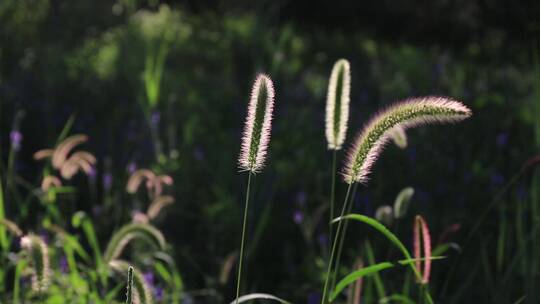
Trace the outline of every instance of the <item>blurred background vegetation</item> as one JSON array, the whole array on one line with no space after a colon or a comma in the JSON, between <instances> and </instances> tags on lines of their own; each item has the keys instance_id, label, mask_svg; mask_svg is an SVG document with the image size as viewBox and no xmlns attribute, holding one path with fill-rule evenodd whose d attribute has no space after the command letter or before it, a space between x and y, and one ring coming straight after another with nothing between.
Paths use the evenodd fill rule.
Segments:
<instances>
[{"instance_id":1,"label":"blurred background vegetation","mask_svg":"<svg viewBox=\"0 0 540 304\"><path fill-rule=\"evenodd\" d=\"M408 96L447 95L462 101L473 110L473 118L453 127L441 126L408 132L409 143L405 151L391 146L376 165L369 187L360 187L353 211L371 216L380 205L392 204L399 190L409 186L415 189L409 214L397 230L409 246L413 216L420 213L428 220L435 243L451 227L461 227L442 237L460 247L446 253L447 259L435 262L431 293L439 303L512 303L526 294L525 303L539 303L540 272L538 232L540 187L532 159L540 149L540 68L537 57L540 28L540 3L535 1L372 1L189 1L123 0L112 1L2 0L0 4L0 167L4 185L5 215L26 230L40 231L45 214L43 203L34 198L22 199L30 186L40 185L42 165L31 158L35 151L53 146L66 123L73 116L70 134L83 133L91 138L84 148L97 156L96 174L67 182L78 190L59 198L56 203L64 212L82 210L92 216L100 242L105 242L113 231L131 218L131 211L143 208L139 199L125 192L126 181L133 168L149 168L174 178L174 187L166 189L177 201L159 217L156 225L164 233L184 283L185 299L200 303L227 303L233 296L234 271L229 278L220 278L224 263L238 249L246 178L237 171L237 157L250 86L257 72L270 73L276 85L276 110L267 169L255 179L255 194L250 214L246 290L270 291L296 303L314 303L322 287L326 234L325 220L317 224L316 211L329 202L331 155L326 148L323 126L327 82L333 62L342 57L351 61L352 79L350 127L347 142L376 109ZM347 255L351 261L363 248L362 239L370 233L363 227L352 227ZM401 276L384 276L389 288L400 286ZM387 245L375 243L376 257L387 255ZM344 184L339 183L338 200L344 193ZM2 290L9 294L11 284Z\"/></svg>"}]
</instances>

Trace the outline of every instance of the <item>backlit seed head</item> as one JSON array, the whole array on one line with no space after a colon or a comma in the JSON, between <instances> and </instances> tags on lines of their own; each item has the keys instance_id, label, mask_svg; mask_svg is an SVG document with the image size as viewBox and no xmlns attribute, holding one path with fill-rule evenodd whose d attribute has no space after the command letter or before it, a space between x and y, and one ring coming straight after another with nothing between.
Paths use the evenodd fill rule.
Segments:
<instances>
[{"instance_id":1,"label":"backlit seed head","mask_svg":"<svg viewBox=\"0 0 540 304\"><path fill-rule=\"evenodd\" d=\"M412 98L395 104L375 115L364 127L355 140L348 153L343 172L344 180L349 184L354 182L367 183L369 174L374 163L382 151L396 127L400 127L404 130L417 126L435 123L447 123L460 121L469 117L472 115L471 111L461 103L452 99L445 97L439 97L429 96L427 97Z\"/></svg>"},{"instance_id":2,"label":"backlit seed head","mask_svg":"<svg viewBox=\"0 0 540 304\"><path fill-rule=\"evenodd\" d=\"M325 129L325 133L329 150L340 150L345 139L346 135L349 116L350 88L350 65L348 61L344 59L339 59L334 65L331 74L328 87L326 106Z\"/></svg>"},{"instance_id":3,"label":"backlit seed head","mask_svg":"<svg viewBox=\"0 0 540 304\"><path fill-rule=\"evenodd\" d=\"M259 172L264 166L268 146L270 139L272 116L274 105L274 99L275 93L273 83L269 76L263 74L259 74L254 82L248 107L248 111L245 123L239 160L239 165L240 169L254 173Z\"/></svg>"}]
</instances>

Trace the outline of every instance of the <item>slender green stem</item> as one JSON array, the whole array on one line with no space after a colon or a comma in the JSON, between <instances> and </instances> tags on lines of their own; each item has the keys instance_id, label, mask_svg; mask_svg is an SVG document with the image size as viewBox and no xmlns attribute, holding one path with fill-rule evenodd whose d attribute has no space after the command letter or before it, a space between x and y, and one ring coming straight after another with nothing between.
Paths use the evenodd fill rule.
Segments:
<instances>
[{"instance_id":1,"label":"slender green stem","mask_svg":"<svg viewBox=\"0 0 540 304\"><path fill-rule=\"evenodd\" d=\"M336 181L335 183L337 173L336 170L336 150L333 150L332 155L333 153L332 170L332 182L331 189L330 202L329 223L329 237L328 250L329 252L332 245L333 235L333 231L332 220L334 219L335 197L335 187Z\"/></svg>"},{"instance_id":2,"label":"slender green stem","mask_svg":"<svg viewBox=\"0 0 540 304\"><path fill-rule=\"evenodd\" d=\"M338 221L338 225L336 230L336 234L332 243L332 248L327 268L325 281L323 289L323 294L321 300L321 304L325 304L328 303L328 299L326 297L328 285L330 274L330 272L332 268L333 260L336 248L337 241L337 237L339 236L341 229L341 228L343 221ZM347 202L349 197L352 184L349 184L346 195L344 201L340 217L344 216L347 205Z\"/></svg>"},{"instance_id":3,"label":"slender green stem","mask_svg":"<svg viewBox=\"0 0 540 304\"><path fill-rule=\"evenodd\" d=\"M342 252L343 247L346 234L349 221L345 221L343 228L343 231L340 236L339 241L339 245L336 257L336 261L333 274L331 283L330 285L332 290L334 289L336 281L340 263ZM357 184L355 183L353 187L350 203L344 203L348 205L347 206L346 214L350 214L351 212L356 193L357 188ZM336 235L336 239L337 241L337 237Z\"/></svg>"},{"instance_id":4,"label":"slender green stem","mask_svg":"<svg viewBox=\"0 0 540 304\"><path fill-rule=\"evenodd\" d=\"M240 287L242 268L243 259L246 228L248 211L249 203L250 187L252 174L253 173L249 172L247 186L246 196L245 201L245 205L243 221L242 235L241 242L239 260L238 268L237 281L236 298L235 303L238 304L238 300L240 292Z\"/></svg>"}]
</instances>

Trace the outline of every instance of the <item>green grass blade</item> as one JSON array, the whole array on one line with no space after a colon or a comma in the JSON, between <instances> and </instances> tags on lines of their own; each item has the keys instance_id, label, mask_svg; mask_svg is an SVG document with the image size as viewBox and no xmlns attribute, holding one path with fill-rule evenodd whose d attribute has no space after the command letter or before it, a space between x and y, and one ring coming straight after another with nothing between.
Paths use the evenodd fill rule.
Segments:
<instances>
[{"instance_id":1,"label":"green grass blade","mask_svg":"<svg viewBox=\"0 0 540 304\"><path fill-rule=\"evenodd\" d=\"M379 298L383 298L386 297L386 293L384 285L380 276L378 272L373 274L373 279L376 291ZM369 241L365 241L366 255L368 263L368 264L372 265L376 264L373 249Z\"/></svg>"},{"instance_id":2,"label":"green grass blade","mask_svg":"<svg viewBox=\"0 0 540 304\"><path fill-rule=\"evenodd\" d=\"M372 227L381 233L390 240L393 245L394 245L402 252L406 259L411 259L411 255L401 241L390 231L386 227L376 220L372 218L363 215L357 214L351 214L340 217L333 220L333 222L337 222L341 220L345 220L349 219L359 221L364 223Z\"/></svg>"},{"instance_id":3,"label":"green grass blade","mask_svg":"<svg viewBox=\"0 0 540 304\"><path fill-rule=\"evenodd\" d=\"M369 266L353 272L348 275L337 283L335 290L331 293L330 298L331 303L339 295L342 290L360 278L369 275L373 274L386 269L394 267L395 265L389 262L384 262Z\"/></svg>"},{"instance_id":4,"label":"green grass blade","mask_svg":"<svg viewBox=\"0 0 540 304\"><path fill-rule=\"evenodd\" d=\"M290 302L269 294L259 293L252 293L254 294L250 294L242 296L232 301L231 304L238 303L242 303L260 299L271 300L284 304L291 304Z\"/></svg>"},{"instance_id":5,"label":"green grass blade","mask_svg":"<svg viewBox=\"0 0 540 304\"><path fill-rule=\"evenodd\" d=\"M384 303L388 303L395 302L409 304L415 304L415 302L408 297L404 295L400 294L394 294L387 297L383 298L378 302L382 304Z\"/></svg>"},{"instance_id":6,"label":"green grass blade","mask_svg":"<svg viewBox=\"0 0 540 304\"><path fill-rule=\"evenodd\" d=\"M4 225L0 225L0 244L3 250L6 250L8 246L9 246L6 231L6 227L5 229ZM3 221L5 218L4 205L3 194L2 181L0 176L0 221Z\"/></svg>"}]
</instances>

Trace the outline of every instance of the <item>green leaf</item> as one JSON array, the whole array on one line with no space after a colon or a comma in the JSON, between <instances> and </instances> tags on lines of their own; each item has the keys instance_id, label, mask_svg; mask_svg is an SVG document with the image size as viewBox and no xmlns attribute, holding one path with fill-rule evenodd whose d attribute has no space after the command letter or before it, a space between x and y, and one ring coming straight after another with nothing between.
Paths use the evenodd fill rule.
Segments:
<instances>
[{"instance_id":1,"label":"green leaf","mask_svg":"<svg viewBox=\"0 0 540 304\"><path fill-rule=\"evenodd\" d=\"M230 304L237 304L247 302L254 300L260 299L273 300L280 303L285 304L291 304L290 302L269 294L259 293L252 293L254 294L250 294L242 296L237 299L233 300Z\"/></svg>"},{"instance_id":2,"label":"green leaf","mask_svg":"<svg viewBox=\"0 0 540 304\"><path fill-rule=\"evenodd\" d=\"M339 217L333 220L333 223L337 222L341 220L346 220L350 219L362 222L374 228L381 233L390 240L393 245L394 245L402 252L406 259L411 259L411 255L401 241L390 231L386 227L376 220L372 218L363 215L357 214L350 214L342 217Z\"/></svg>"},{"instance_id":3,"label":"green leaf","mask_svg":"<svg viewBox=\"0 0 540 304\"><path fill-rule=\"evenodd\" d=\"M333 301L340 293L340 292L350 284L363 277L369 275L373 274L386 269L394 267L395 265L389 262L384 262L369 266L353 272L348 275L337 283L335 290L331 293L330 297L330 301Z\"/></svg>"},{"instance_id":4,"label":"green leaf","mask_svg":"<svg viewBox=\"0 0 540 304\"><path fill-rule=\"evenodd\" d=\"M396 302L408 304L415 304L415 302L408 297L404 295L398 294L394 294L387 297L383 298L378 302L382 304L385 303Z\"/></svg>"}]
</instances>

